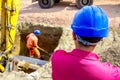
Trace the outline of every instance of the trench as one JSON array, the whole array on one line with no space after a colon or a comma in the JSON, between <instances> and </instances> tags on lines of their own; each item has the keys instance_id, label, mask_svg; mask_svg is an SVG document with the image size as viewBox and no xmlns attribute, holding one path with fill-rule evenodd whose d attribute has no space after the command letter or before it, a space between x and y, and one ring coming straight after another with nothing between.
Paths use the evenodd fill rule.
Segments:
<instances>
[{"instance_id":1,"label":"trench","mask_svg":"<svg viewBox=\"0 0 120 80\"><path fill-rule=\"evenodd\" d=\"M59 41L63 33L63 29L60 27L52 27L49 25L42 25L40 24L34 25L31 23L22 23L18 25L17 34L16 33L15 43L15 47L16 45L14 52L13 50L13 54L15 54L23 56L27 56L27 57L29 56L29 52L27 48L26 47L26 37L29 33L33 33L35 29L36 31L36 29L40 30L41 34L41 35L38 40L38 46L43 49L51 55L46 54L44 51L39 50L41 55L43 56L45 62L46 61L50 61L50 58L52 54L58 45L59 43ZM36 71L33 69L27 69L29 70L25 70L24 72L29 73Z\"/></svg>"},{"instance_id":2,"label":"trench","mask_svg":"<svg viewBox=\"0 0 120 80\"><path fill-rule=\"evenodd\" d=\"M20 48L19 55L28 56L29 56L29 53L27 48L26 47L26 37L29 33L33 33L35 29L36 30L37 29L41 31L41 35L38 40L38 46L46 51L51 55L54 51L54 49L58 46L60 37L61 37L63 30L62 32L62 28L58 27L52 27L48 25L44 26L45 25L36 25L28 24L27 22L27 24L23 26L24 25L20 26L19 26L18 30L19 30L20 43L19 47L20 45ZM45 58L43 59L49 61L50 57L50 56L43 51L41 50L39 50L41 55Z\"/></svg>"}]
</instances>

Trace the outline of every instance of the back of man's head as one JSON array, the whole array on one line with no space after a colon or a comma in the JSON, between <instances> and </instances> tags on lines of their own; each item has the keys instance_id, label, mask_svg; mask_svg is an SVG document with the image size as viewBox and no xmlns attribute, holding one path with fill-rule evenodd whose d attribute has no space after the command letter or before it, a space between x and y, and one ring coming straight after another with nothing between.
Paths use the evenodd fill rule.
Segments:
<instances>
[{"instance_id":1,"label":"back of man's head","mask_svg":"<svg viewBox=\"0 0 120 80\"><path fill-rule=\"evenodd\" d=\"M103 37L107 37L108 35L109 30L108 23L108 18L106 14L103 9L97 6L93 5L89 6L86 6L79 10L74 17L73 22L71 26L71 27L73 31L76 35L78 39L78 41L84 44L85 45L96 45L98 41L99 42Z\"/></svg>"}]
</instances>

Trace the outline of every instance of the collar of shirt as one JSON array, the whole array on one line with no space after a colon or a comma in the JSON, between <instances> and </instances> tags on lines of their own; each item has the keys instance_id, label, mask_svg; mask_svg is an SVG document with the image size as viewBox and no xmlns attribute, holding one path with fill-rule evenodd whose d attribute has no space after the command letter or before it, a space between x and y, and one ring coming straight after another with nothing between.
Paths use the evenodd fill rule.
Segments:
<instances>
[{"instance_id":1,"label":"collar of shirt","mask_svg":"<svg viewBox=\"0 0 120 80\"><path fill-rule=\"evenodd\" d=\"M75 56L79 58L83 58L93 60L98 60L99 58L99 57L96 53L84 51L84 50L77 49L73 49L71 53L70 51L69 54Z\"/></svg>"}]
</instances>

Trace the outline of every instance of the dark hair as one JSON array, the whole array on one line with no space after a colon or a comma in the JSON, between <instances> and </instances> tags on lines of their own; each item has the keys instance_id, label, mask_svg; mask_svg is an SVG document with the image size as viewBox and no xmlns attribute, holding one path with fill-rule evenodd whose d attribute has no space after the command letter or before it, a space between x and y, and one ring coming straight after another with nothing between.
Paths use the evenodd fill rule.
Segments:
<instances>
[{"instance_id":1,"label":"dark hair","mask_svg":"<svg viewBox=\"0 0 120 80\"><path fill-rule=\"evenodd\" d=\"M97 45L98 42L104 38L100 37L82 37L78 36L78 42L84 46L88 47L91 46Z\"/></svg>"},{"instance_id":2,"label":"dark hair","mask_svg":"<svg viewBox=\"0 0 120 80\"><path fill-rule=\"evenodd\" d=\"M103 37L84 37L80 36L82 39L91 43L96 43L103 39Z\"/></svg>"}]
</instances>

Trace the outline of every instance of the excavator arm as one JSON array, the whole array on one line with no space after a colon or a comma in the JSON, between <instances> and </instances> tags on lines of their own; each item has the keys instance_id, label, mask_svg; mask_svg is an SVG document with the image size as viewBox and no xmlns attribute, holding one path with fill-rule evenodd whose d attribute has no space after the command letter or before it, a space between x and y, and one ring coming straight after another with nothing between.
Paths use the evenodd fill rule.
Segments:
<instances>
[{"instance_id":1,"label":"excavator arm","mask_svg":"<svg viewBox=\"0 0 120 80\"><path fill-rule=\"evenodd\" d=\"M3 59L2 55L6 56L7 58L8 59L11 55L12 57L12 52L14 48L14 44L16 32L18 20L18 16L20 8L20 0L0 0L0 5L1 19L1 37L0 48L1 52L0 53L1 53L0 60L0 70L2 73L5 69L4 70L5 64L2 64Z\"/></svg>"}]
</instances>

